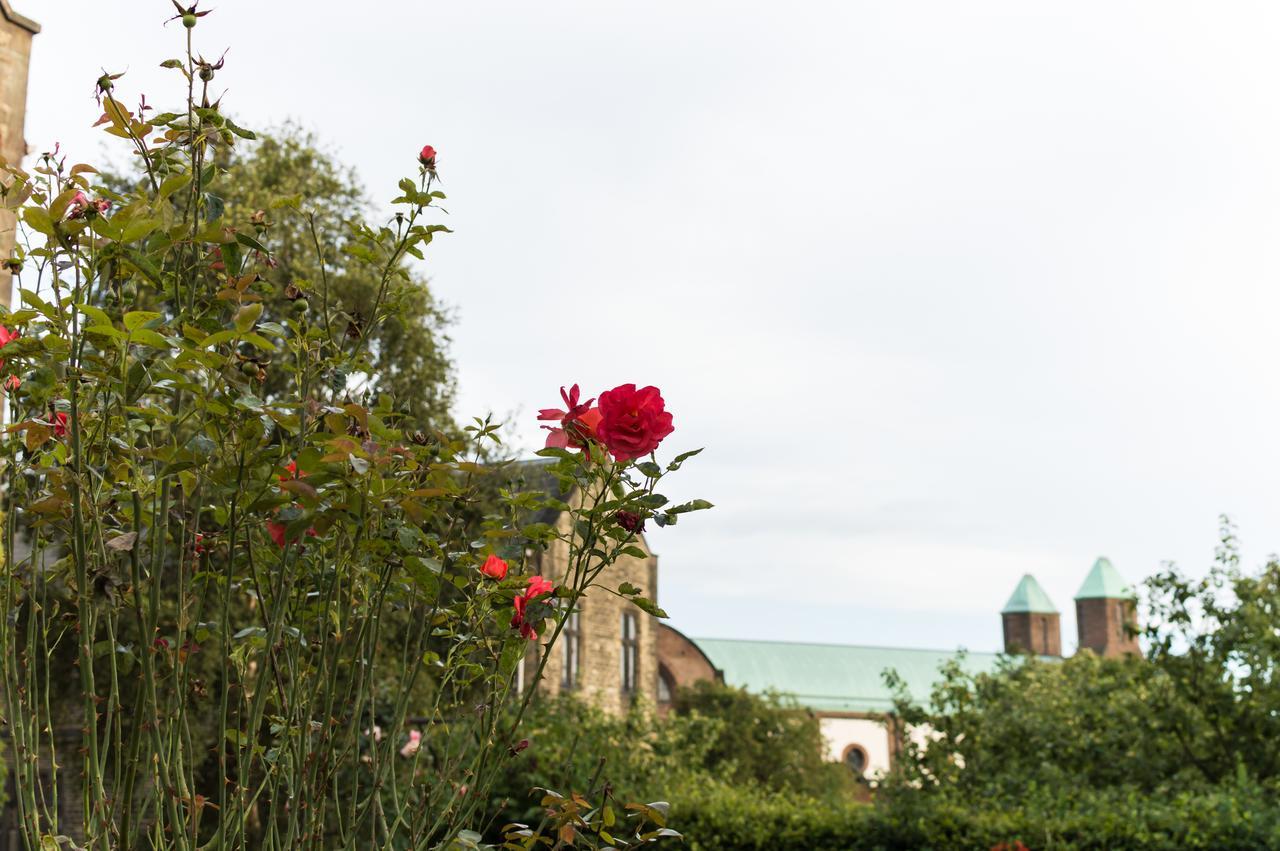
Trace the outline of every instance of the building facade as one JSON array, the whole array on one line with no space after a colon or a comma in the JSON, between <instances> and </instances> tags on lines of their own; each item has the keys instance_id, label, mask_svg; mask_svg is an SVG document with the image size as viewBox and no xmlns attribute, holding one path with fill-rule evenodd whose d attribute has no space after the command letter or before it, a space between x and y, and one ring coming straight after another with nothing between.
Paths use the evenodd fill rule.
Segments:
<instances>
[{"instance_id":1,"label":"building facade","mask_svg":"<svg viewBox=\"0 0 1280 851\"><path fill-rule=\"evenodd\" d=\"M818 718L830 760L845 763L854 774L870 779L891 769L900 750L903 735L893 715L895 693L883 675L892 669L906 694L915 702L926 702L944 664L955 664L970 674L993 672L1006 654L1029 654L1047 658L1062 657L1060 614L1038 582L1029 574L1021 578L1001 612L1005 654L845 645L688 638L665 624L659 627L658 661L664 692L711 678L758 693L777 692L789 695ZM1097 559L1076 596L1079 650L1107 656L1141 653L1136 636L1135 596L1108 559Z\"/></svg>"},{"instance_id":2,"label":"building facade","mask_svg":"<svg viewBox=\"0 0 1280 851\"><path fill-rule=\"evenodd\" d=\"M19 165L26 153L24 130L29 60L33 36L40 31L39 25L14 11L7 0L0 0L0 158L12 165ZM14 247L16 223L12 212L0 208L0 259L9 258ZM8 308L11 298L11 275L0 267L0 302Z\"/></svg>"},{"instance_id":3,"label":"building facade","mask_svg":"<svg viewBox=\"0 0 1280 851\"><path fill-rule=\"evenodd\" d=\"M588 590L570 614L543 668L539 688L549 695L574 694L608 711L620 713L638 700L654 706L659 698L658 621L621 596L607 591L627 583L640 589L641 595L658 602L658 561L641 532L633 542L645 556L622 555L598 577L595 584L607 587ZM562 585L570 568L568 538L573 528L569 512L549 512L536 517L536 521L554 524L562 537L537 556L538 573ZM555 493L556 485L541 475L541 463L525 464L525 481L533 489ZM530 686L544 648L539 642L525 659L519 676L522 686ZM581 498L579 494L556 495L572 504Z\"/></svg>"}]
</instances>

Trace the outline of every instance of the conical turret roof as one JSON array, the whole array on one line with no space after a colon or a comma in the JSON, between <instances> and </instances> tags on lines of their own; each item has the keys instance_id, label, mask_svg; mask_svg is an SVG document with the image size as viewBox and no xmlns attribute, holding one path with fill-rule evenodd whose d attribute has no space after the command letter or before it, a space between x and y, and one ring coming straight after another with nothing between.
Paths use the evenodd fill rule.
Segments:
<instances>
[{"instance_id":1,"label":"conical turret roof","mask_svg":"<svg viewBox=\"0 0 1280 851\"><path fill-rule=\"evenodd\" d=\"M1133 599L1137 596L1106 557L1099 557L1095 562L1089 574L1075 597L1076 600L1091 599Z\"/></svg>"},{"instance_id":2,"label":"conical turret roof","mask_svg":"<svg viewBox=\"0 0 1280 851\"><path fill-rule=\"evenodd\" d=\"M1001 613L1058 613L1048 596L1034 577L1027 573L1022 577Z\"/></svg>"}]
</instances>

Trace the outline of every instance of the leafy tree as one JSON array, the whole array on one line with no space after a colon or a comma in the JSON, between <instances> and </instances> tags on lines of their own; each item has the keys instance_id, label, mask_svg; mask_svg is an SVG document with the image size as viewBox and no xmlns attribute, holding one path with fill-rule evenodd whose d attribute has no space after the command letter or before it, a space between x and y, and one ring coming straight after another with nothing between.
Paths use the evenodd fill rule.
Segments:
<instances>
[{"instance_id":1,"label":"leafy tree","mask_svg":"<svg viewBox=\"0 0 1280 851\"><path fill-rule=\"evenodd\" d=\"M852 787L848 772L843 767L827 762L824 756L825 745L817 718L787 697L778 694L754 695L743 689L705 681L678 691L674 697L673 710L677 715L709 717L722 722L707 748L706 765L718 776L732 782L812 794L850 791Z\"/></svg>"},{"instance_id":2,"label":"leafy tree","mask_svg":"<svg viewBox=\"0 0 1280 851\"><path fill-rule=\"evenodd\" d=\"M389 394L402 425L411 430L454 429L450 413L455 393L455 377L448 351L449 313L435 299L426 279L410 265L431 238L403 253L388 269L372 264L366 248L352 233L349 223L371 218L371 203L356 174L320 145L314 134L291 122L216 153L220 169L217 186L205 196L209 216L248 232L243 234L267 250L268 261L255 271L262 281L256 283L269 315L302 317L307 312L328 314L339 332L366 336L366 359L347 381L353 395ZM255 354L250 362L261 369L264 390L269 397L290 392L292 373ZM104 175L104 183L122 201L146 180L145 176ZM146 289L130 288L122 295L136 307L152 300ZM222 247L210 253L210 265L229 267ZM239 257L241 245L228 247ZM179 194L175 200L180 207L186 200ZM305 213L298 205L306 198Z\"/></svg>"}]
</instances>

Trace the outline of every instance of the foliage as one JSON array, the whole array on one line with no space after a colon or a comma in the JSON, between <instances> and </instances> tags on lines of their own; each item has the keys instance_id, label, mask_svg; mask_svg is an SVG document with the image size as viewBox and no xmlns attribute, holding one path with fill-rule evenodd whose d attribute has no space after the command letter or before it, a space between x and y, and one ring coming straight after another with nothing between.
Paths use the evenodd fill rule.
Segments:
<instances>
[{"instance_id":1,"label":"foliage","mask_svg":"<svg viewBox=\"0 0 1280 851\"><path fill-rule=\"evenodd\" d=\"M526 805L528 789L605 789L624 799L651 800L679 790L672 809L694 819L683 798L703 799L705 788L752 789L765 802L810 796L838 809L852 800L853 784L844 767L823 761L817 719L776 695L758 696L722 685L702 684L678 694L672 711L663 716L640 704L622 716L613 716L570 695L539 703L526 717L523 731L529 744L520 759L511 761L493 791L492 811L503 810L509 820L529 821L541 818L542 808ZM698 839L682 830L690 841ZM769 771L771 761L779 770ZM720 842L728 838L712 834Z\"/></svg>"},{"instance_id":2,"label":"foliage","mask_svg":"<svg viewBox=\"0 0 1280 851\"><path fill-rule=\"evenodd\" d=\"M710 682L701 682L675 693L672 709L677 715L717 720L716 735L707 744L704 763L711 772L723 780L737 784L823 796L852 794L853 788L851 776L844 766L828 762L824 757L825 745L817 718L796 704L791 698L776 694L754 695L743 689Z\"/></svg>"},{"instance_id":3,"label":"foliage","mask_svg":"<svg viewBox=\"0 0 1280 851\"><path fill-rule=\"evenodd\" d=\"M1224 517L1215 566L1200 580L1191 579L1172 566L1147 581L1150 613L1145 633L1151 665L1165 675L1170 687L1161 693L1148 714L1159 726L1153 732L1175 743L1186 765L1195 770L1203 783L1219 783L1242 770L1262 782L1280 779L1280 596L1280 563L1273 556L1256 575L1241 570L1234 527Z\"/></svg>"},{"instance_id":4,"label":"foliage","mask_svg":"<svg viewBox=\"0 0 1280 851\"><path fill-rule=\"evenodd\" d=\"M1280 809L1275 806L1276 789L1245 782L1204 790L1183 790L1156 797L1118 788L1032 789L1018 800L996 804L986 800L948 796L906 799L870 804L765 791L711 780L673 788L672 820L680 825L690 851L895 851L899 849L988 851L1002 842L1013 849L1020 840L1032 851L1181 851L1187 849L1238 851L1280 847Z\"/></svg>"},{"instance_id":5,"label":"foliage","mask_svg":"<svg viewBox=\"0 0 1280 851\"><path fill-rule=\"evenodd\" d=\"M385 392L395 400L401 427L408 429L449 429L454 391L453 369L446 350L448 317L409 262L411 251L398 258L395 271L409 283L383 295L390 299L381 322L365 328L381 287L377 268L360 260L348 241L347 224L352 217L367 217L372 206L354 171L340 166L311 133L287 122L272 131L215 152L222 170L218 184L207 195L224 220L246 223L253 237L269 250L269 261L258 270L261 280L258 290L271 316L303 315L315 300L323 300L344 329L349 321L365 329L370 368L358 374L359 390L372 397ZM293 376L288 371L267 369L263 389L268 396L297 390L287 387ZM146 174L123 176L104 174L101 183L117 193L127 193L146 181ZM290 213L290 204L301 199L313 199L305 216ZM126 296L139 307L149 293L127 286Z\"/></svg>"},{"instance_id":6,"label":"foliage","mask_svg":"<svg viewBox=\"0 0 1280 851\"><path fill-rule=\"evenodd\" d=\"M22 307L5 317L3 374L13 421L4 444L5 552L22 539L25 554L6 563L0 585L0 676L17 777L19 825L26 847L144 848L189 849L478 848L489 786L519 752L520 724L537 691L514 692L515 666L536 646L535 684L574 604L635 541L617 517L655 518L668 500L656 488L694 452L660 467L655 457L622 460L591 433L575 431L581 448L543 451L563 499L516 488L507 465L480 463L499 426L483 419L456 434L416 431L435 408L413 409L414 386L392 367L384 333L409 304L429 304L406 264L442 233L434 152L400 183L397 211L386 223L366 222L351 197L309 196L328 184L302 181L300 198L235 197L236 148L255 139L207 96L222 63L203 60L190 45L203 12L178 8L188 44L185 57L163 63L180 77L189 100L174 113L127 108L116 96L117 74L100 78L101 126L132 149L145 178L125 192L94 184L95 169L46 153L31 172L6 164L0 192L25 225L29 240L6 264L19 273ZM671 836L661 810L600 794L545 797L548 836L589 835L578 847L635 847ZM568 555L559 587L531 573L537 550L553 544ZM551 844L541 830L515 825L503 832L509 849ZM524 520L542 508L570 514L570 532ZM366 282L359 312L339 299L337 279ZM84 815L76 824L62 820L56 790L75 795ZM473 523L485 492L499 494L498 505ZM661 512L670 518L710 505L696 500ZM313 234L314 259L303 259L303 231ZM479 571L491 555L510 562L501 570ZM661 614L652 602L629 592L638 608Z\"/></svg>"}]
</instances>

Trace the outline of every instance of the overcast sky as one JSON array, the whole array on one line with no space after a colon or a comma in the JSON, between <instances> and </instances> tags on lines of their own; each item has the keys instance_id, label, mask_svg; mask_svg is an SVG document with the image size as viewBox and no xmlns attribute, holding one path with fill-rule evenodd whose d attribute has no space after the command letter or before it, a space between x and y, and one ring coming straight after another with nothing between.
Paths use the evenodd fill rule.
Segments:
<instances>
[{"instance_id":1,"label":"overcast sky","mask_svg":"<svg viewBox=\"0 0 1280 851\"><path fill-rule=\"evenodd\" d=\"M1072 597L1099 553L1135 582L1172 560L1197 573L1211 560L1219 512L1237 519L1250 565L1280 546L1278 347L1280 308L1280 6L1262 2L718 2L268 2L221 0L194 33L207 57L231 47L216 86L239 123L260 128L292 117L315 130L385 203L423 144L436 146L454 234L433 243L427 266L437 296L454 307L461 413L515 414L526 447L540 446L535 409L557 402L560 384L580 382L591 394L626 381L660 386L677 425L662 451L708 448L675 479L670 496L709 498L718 508L648 536L661 558L661 602L686 634L996 650L1000 644L999 610L1023 572L1034 572L1063 613L1064 648L1076 644ZM180 52L184 33L166 2L14 1L45 26L35 43L26 138L37 152L59 140L75 161L103 157L91 89L102 68L128 71L117 93L165 108L179 98L174 75L155 66Z\"/></svg>"}]
</instances>

